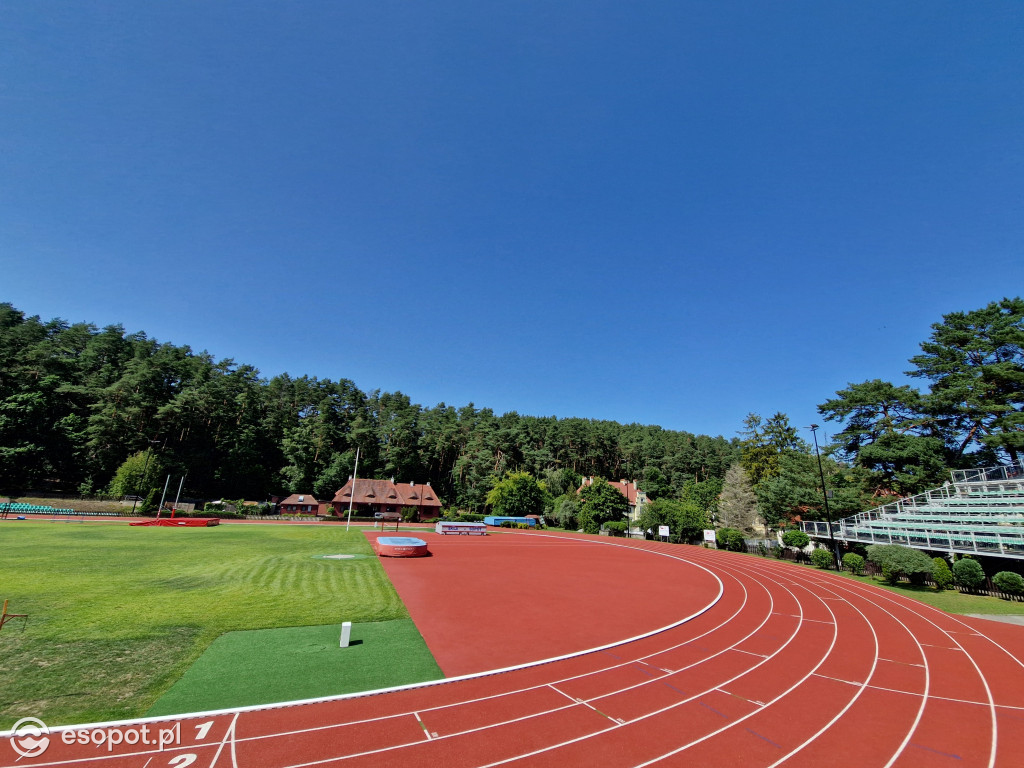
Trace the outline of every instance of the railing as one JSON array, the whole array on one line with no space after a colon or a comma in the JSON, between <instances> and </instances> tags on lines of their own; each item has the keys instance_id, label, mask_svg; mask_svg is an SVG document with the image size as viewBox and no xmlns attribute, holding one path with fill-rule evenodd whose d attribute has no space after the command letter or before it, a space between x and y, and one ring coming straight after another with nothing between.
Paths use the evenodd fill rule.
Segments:
<instances>
[{"instance_id":1,"label":"railing","mask_svg":"<svg viewBox=\"0 0 1024 768\"><path fill-rule=\"evenodd\" d=\"M954 483L978 482L1008 480L1015 480L1024 478L1024 458L1013 464L979 469L955 470L951 472Z\"/></svg>"},{"instance_id":2,"label":"railing","mask_svg":"<svg viewBox=\"0 0 1024 768\"><path fill-rule=\"evenodd\" d=\"M925 549L994 554L1024 558L1024 464L972 470L959 470L952 473L955 483L883 505L832 523L831 534L837 539L872 544L902 544ZM804 522L801 528L811 536L829 537L829 524L824 522ZM988 491L988 484L1000 484L995 491Z\"/></svg>"}]
</instances>

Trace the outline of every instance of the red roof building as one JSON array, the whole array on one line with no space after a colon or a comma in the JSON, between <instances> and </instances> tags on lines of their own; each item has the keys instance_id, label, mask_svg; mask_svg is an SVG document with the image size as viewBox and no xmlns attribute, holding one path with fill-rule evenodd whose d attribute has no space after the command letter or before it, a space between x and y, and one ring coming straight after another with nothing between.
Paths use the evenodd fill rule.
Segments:
<instances>
[{"instance_id":1,"label":"red roof building","mask_svg":"<svg viewBox=\"0 0 1024 768\"><path fill-rule=\"evenodd\" d=\"M280 502L279 511L282 514L317 514L321 511L320 504L312 495L306 494L293 494Z\"/></svg>"},{"instance_id":2,"label":"red roof building","mask_svg":"<svg viewBox=\"0 0 1024 768\"><path fill-rule=\"evenodd\" d=\"M628 482L624 479L617 482L608 481L610 485L624 495L627 501L628 510L626 515L630 521L636 521L638 515L642 507L648 500L645 492L639 489L636 481ZM592 485L595 479L594 477L584 477L581 485L577 492L588 486Z\"/></svg>"},{"instance_id":3,"label":"red roof building","mask_svg":"<svg viewBox=\"0 0 1024 768\"><path fill-rule=\"evenodd\" d=\"M411 508L416 509L420 518L434 517L440 512L441 503L436 494L429 484L419 485L415 483L396 483L392 480L356 478L354 482L351 478L335 495L331 503L337 516L346 516L351 501L353 513L365 516L377 513L400 513ZM355 487L355 494L353 497L353 483Z\"/></svg>"}]
</instances>

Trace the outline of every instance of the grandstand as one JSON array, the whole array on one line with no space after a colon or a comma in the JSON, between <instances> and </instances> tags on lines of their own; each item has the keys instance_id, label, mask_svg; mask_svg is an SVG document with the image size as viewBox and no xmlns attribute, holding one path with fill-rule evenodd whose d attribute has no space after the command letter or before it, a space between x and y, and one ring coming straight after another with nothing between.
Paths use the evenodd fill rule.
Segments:
<instances>
[{"instance_id":1,"label":"grandstand","mask_svg":"<svg viewBox=\"0 0 1024 768\"><path fill-rule=\"evenodd\" d=\"M902 499L832 523L832 533L836 540L869 544L900 544L918 549L963 554L982 554L1024 559L1024 460L1016 464L989 468L952 471L952 480L940 488ZM828 540L829 524L825 522L802 522L801 527L809 536Z\"/></svg>"}]
</instances>

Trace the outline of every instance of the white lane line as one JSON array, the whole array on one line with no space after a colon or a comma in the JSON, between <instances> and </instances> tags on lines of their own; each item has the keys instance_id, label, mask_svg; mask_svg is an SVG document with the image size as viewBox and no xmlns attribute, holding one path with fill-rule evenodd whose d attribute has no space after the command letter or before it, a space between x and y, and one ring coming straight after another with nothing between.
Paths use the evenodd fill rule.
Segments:
<instances>
[{"instance_id":1,"label":"white lane line","mask_svg":"<svg viewBox=\"0 0 1024 768\"><path fill-rule=\"evenodd\" d=\"M948 637L958 648L950 649L939 646L931 646L948 650L959 650L963 652L974 668L984 687L990 712L991 742L988 765L991 768L995 765L998 741L998 727L996 707L989 683L985 675L981 670L977 662L950 633L915 608L928 607L921 603L911 604L898 601L887 592L880 595L871 595L875 600L883 599L926 621ZM862 587L852 582L852 586ZM852 591L851 587L847 587L848 591ZM885 767L888 768L892 761ZM927 645L922 643L918 645Z\"/></svg>"},{"instance_id":2,"label":"white lane line","mask_svg":"<svg viewBox=\"0 0 1024 768\"><path fill-rule=\"evenodd\" d=\"M568 705L547 710L543 712L534 713L510 720L486 725L460 732L439 736L438 739L447 739L472 733L485 731L499 726L517 722L526 721L538 716L568 710L582 703L570 696L566 696L572 703ZM339 762L343 760L388 752L399 749L416 746L423 743L418 741L385 747L347 755L331 757L305 763L290 765L285 768L308 768L330 762ZM616 724L559 744L552 745L530 753L522 754L488 765L497 765L507 762L518 760L533 754L546 752L556 748L587 739L592 737L621 727L622 721L608 716L598 712ZM656 711L645 714L626 722L626 724L633 723L675 708L696 699L713 689L707 689L689 698L680 701ZM723 683L727 684L739 678L768 661L766 659ZM764 589L769 598L770 604L774 606L774 597L757 578L751 579ZM780 653L799 630L799 623L794 630L794 634L787 643L780 647L776 653ZM769 610L759 627L754 629L751 634L755 633L758 629L766 623L770 614ZM746 586L737 578L736 583L742 586L746 595ZM658 682L658 680L650 680L641 684L647 684ZM743 642L749 635L745 637L737 642ZM577 678L588 676L578 674ZM481 766L478 768L487 768L487 766ZM634 662L625 662L629 665ZM791 596L795 598L790 591Z\"/></svg>"},{"instance_id":3,"label":"white lane line","mask_svg":"<svg viewBox=\"0 0 1024 768\"><path fill-rule=\"evenodd\" d=\"M875 599L871 599L872 593L865 590L860 590L863 594L856 593L851 587L862 587L855 582L849 582L841 577L837 577L831 581L832 586L848 594L855 594L871 606L881 610L902 626L909 636L917 646L920 655L924 664L925 680L925 690L916 714L915 719L903 740L884 768L890 768L897 759L903 753L920 724L930 691L931 674L926 654L922 645L907 625L893 613L880 605L876 601L878 596L874 595ZM812 582L819 585L823 582L817 580ZM882 597L886 597L887 593L883 593Z\"/></svg>"},{"instance_id":4,"label":"white lane line","mask_svg":"<svg viewBox=\"0 0 1024 768\"><path fill-rule=\"evenodd\" d=\"M874 627L861 610L851 602L843 600L849 605L860 615L872 633L874 646L874 656L870 672L865 682L860 684L856 693L838 713L827 723L802 743L772 764L767 768L775 768L783 762L801 751L829 729L844 716L862 695L868 683L877 671L879 656L879 640ZM838 635L838 618L833 613L833 617L836 621Z\"/></svg>"},{"instance_id":5,"label":"white lane line","mask_svg":"<svg viewBox=\"0 0 1024 768\"><path fill-rule=\"evenodd\" d=\"M416 719L423 731L425 736L426 740L431 740L431 735L426 726L422 720L418 712L414 712L415 719Z\"/></svg>"}]
</instances>

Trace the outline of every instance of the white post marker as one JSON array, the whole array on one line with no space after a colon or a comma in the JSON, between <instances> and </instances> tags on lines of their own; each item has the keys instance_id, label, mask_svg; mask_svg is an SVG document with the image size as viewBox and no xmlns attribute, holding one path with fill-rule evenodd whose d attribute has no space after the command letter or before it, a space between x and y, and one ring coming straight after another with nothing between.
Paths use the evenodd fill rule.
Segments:
<instances>
[{"instance_id":1,"label":"white post marker","mask_svg":"<svg viewBox=\"0 0 1024 768\"><path fill-rule=\"evenodd\" d=\"M341 624L340 647L342 648L349 647L351 630L352 623L350 621L346 621Z\"/></svg>"}]
</instances>

